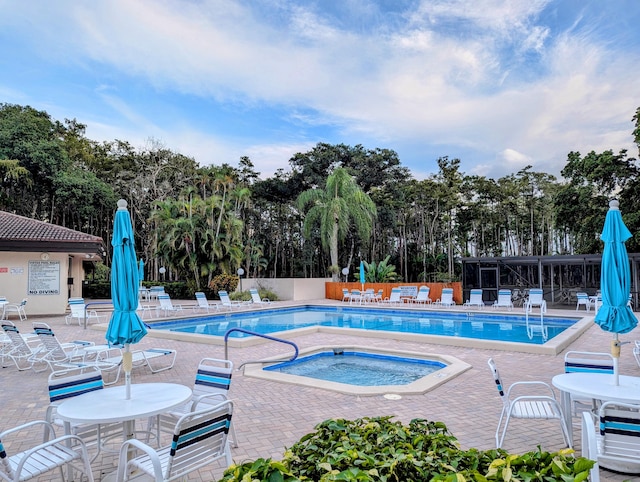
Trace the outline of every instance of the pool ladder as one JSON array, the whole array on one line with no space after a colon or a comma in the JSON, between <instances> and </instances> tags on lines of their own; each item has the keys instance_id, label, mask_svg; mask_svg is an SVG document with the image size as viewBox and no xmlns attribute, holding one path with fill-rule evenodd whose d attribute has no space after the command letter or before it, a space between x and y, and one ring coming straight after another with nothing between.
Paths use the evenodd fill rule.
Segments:
<instances>
[{"instance_id":1,"label":"pool ladder","mask_svg":"<svg viewBox=\"0 0 640 482\"><path fill-rule=\"evenodd\" d=\"M289 359L269 360L264 360L248 361L241 364L238 368L238 370L242 370L246 364L255 364L271 362L276 362L293 361L298 357L299 351L298 346L294 343L290 341L255 332L241 328L231 328L224 334L225 350L225 359L228 359L228 337L233 332L239 332L264 338L270 340L291 345L295 351L293 356Z\"/></svg>"}]
</instances>

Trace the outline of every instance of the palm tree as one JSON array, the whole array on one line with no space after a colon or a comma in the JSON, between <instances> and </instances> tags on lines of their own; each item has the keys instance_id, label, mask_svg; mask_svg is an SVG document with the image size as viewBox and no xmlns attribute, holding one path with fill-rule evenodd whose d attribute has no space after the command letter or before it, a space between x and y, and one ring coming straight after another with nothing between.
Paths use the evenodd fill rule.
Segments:
<instances>
[{"instance_id":1,"label":"palm tree","mask_svg":"<svg viewBox=\"0 0 640 482\"><path fill-rule=\"evenodd\" d=\"M324 190L318 189L312 189L302 192L297 199L298 208L303 211L310 205L304 221L304 238L309 238L313 228L319 221L322 244L324 249L329 251L334 282L338 280L339 268L338 243L345 239L350 227L354 226L362 240L368 239L371 233L373 221L377 214L375 205L368 195L362 191L345 168L337 168L328 176Z\"/></svg>"}]
</instances>

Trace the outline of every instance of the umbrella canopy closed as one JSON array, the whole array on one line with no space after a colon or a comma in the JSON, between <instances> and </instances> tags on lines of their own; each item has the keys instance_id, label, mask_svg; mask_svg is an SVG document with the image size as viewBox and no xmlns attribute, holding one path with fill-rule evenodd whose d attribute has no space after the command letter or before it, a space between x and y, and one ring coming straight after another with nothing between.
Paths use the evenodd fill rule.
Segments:
<instances>
[{"instance_id":1,"label":"umbrella canopy closed","mask_svg":"<svg viewBox=\"0 0 640 482\"><path fill-rule=\"evenodd\" d=\"M363 285L366 281L365 278L365 270L364 263L362 260L360 263L359 271L360 270L359 274L360 280L360 281Z\"/></svg>"},{"instance_id":2,"label":"umbrella canopy closed","mask_svg":"<svg viewBox=\"0 0 640 482\"><path fill-rule=\"evenodd\" d=\"M618 201L610 201L610 208L606 216L601 238L604 243L601 272L601 283L602 305L595 318L595 322L605 331L622 334L627 333L637 326L638 321L628 305L630 290L630 268L628 256L624 242L633 236L624 223L618 205Z\"/></svg>"},{"instance_id":3,"label":"umbrella canopy closed","mask_svg":"<svg viewBox=\"0 0 640 482\"><path fill-rule=\"evenodd\" d=\"M620 356L620 343L617 335L627 333L637 326L638 321L629 306L630 282L630 272L629 259L624 242L632 236L622 219L618 201L614 200L609 203L610 208L606 216L601 238L604 243L601 271L601 288L602 304L595 317L595 322L604 330L615 334L611 345L611 351L614 358L614 384L618 385L619 373L618 360Z\"/></svg>"},{"instance_id":4,"label":"umbrella canopy closed","mask_svg":"<svg viewBox=\"0 0 640 482\"><path fill-rule=\"evenodd\" d=\"M139 261L139 266L138 273L139 281L141 284L144 279L144 267L145 265L143 260L141 258Z\"/></svg>"},{"instance_id":5,"label":"umbrella canopy closed","mask_svg":"<svg viewBox=\"0 0 640 482\"><path fill-rule=\"evenodd\" d=\"M139 281L138 268L134 245L133 231L126 201L119 200L115 218L112 242L113 250L113 260L111 270L111 293L114 309L106 334L107 341L113 344L125 345L138 342L146 335L147 331L144 324L137 313Z\"/></svg>"}]
</instances>

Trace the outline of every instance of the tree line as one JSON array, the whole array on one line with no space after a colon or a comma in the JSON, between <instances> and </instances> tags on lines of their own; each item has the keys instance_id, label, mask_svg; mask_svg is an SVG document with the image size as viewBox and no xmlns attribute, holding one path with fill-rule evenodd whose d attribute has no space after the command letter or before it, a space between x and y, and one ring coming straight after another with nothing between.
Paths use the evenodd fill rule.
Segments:
<instances>
[{"instance_id":1,"label":"tree line","mask_svg":"<svg viewBox=\"0 0 640 482\"><path fill-rule=\"evenodd\" d=\"M160 266L166 267L169 279L188 280L196 288L206 287L216 274L233 274L241 266L249 277L324 277L350 267L350 279L357 279L360 260L371 262L389 261L403 281L445 281L458 279L461 257L542 255L598 253L603 249L598 238L611 197L619 199L625 222L635 236L626 243L630 253L640 249L640 184L637 161L624 150L582 153L575 151L568 153L560 178L528 167L497 179L463 173L458 160L444 156L436 160L435 173L422 180L415 179L392 149L320 143L307 152L294 154L275 175L262 179L249 158L241 157L236 166L227 164L200 166L196 159L173 151L154 138L140 149L123 140L99 142L87 138L85 126L76 120L55 121L48 113L26 106L0 103L0 209L103 237L109 265L111 233L117 198L127 199L134 226L138 256L145 260L150 279L157 279ZM343 186L350 203L328 199L333 173L336 186ZM640 150L640 107L632 119L634 141ZM339 224L335 244L331 242L332 222Z\"/></svg>"}]
</instances>

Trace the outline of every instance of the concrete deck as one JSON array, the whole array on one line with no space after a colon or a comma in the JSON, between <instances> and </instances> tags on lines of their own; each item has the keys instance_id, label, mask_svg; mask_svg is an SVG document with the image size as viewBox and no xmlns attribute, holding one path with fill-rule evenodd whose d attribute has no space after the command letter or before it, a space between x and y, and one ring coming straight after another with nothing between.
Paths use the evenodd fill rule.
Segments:
<instances>
[{"instance_id":1,"label":"concrete deck","mask_svg":"<svg viewBox=\"0 0 640 482\"><path fill-rule=\"evenodd\" d=\"M444 422L463 448L489 449L495 447L494 434L501 406L487 362L488 357L494 357L506 385L519 380L541 380L549 382L554 375L563 372L563 352L557 355L521 353L464 346L453 346L328 333L314 333L297 336L294 341L302 348L317 346L362 345L380 348L452 355L469 364L472 368L433 390L421 395L404 395L398 399L389 399L382 396L357 396L242 376L242 372L234 372L230 394L235 403L234 423L237 431L239 447L232 449L234 461L239 462L269 457L280 459L285 449L314 428L316 424L328 418L355 418L369 416L393 415L405 423L416 417ZM47 379L49 372L18 371L12 364L0 371L0 404L3 408L0 431L31 420L43 418L48 404ZM132 382L174 382L191 386L198 361L204 357L224 358L224 346L154 338L147 335L136 348L165 347L179 350L174 369L154 374L145 368L135 368ZM540 444L544 450L558 450L564 446L558 422L545 422L512 420L504 445L504 449L517 453L533 450ZM80 327L66 325L63 317L35 317L23 322L11 318L23 333L31 332L31 321L43 321L51 325L60 342L82 339L104 344L104 328L92 326L85 330ZM290 354L291 346L268 342L252 346L229 348L229 357L237 367L245 361ZM609 351L612 335L594 325L568 347L574 350ZM620 366L620 374L640 376L640 369L632 354L632 344L623 345ZM106 454L93 461L94 475L98 482L115 469L116 457ZM216 464L191 476L188 480L217 480L224 469ZM601 469L601 479L607 481L640 481L640 477L616 474ZM577 418L574 424L574 440L576 451L580 452L580 426ZM640 339L640 332L636 331L620 337L625 341ZM551 309L548 314L568 315L574 311ZM58 473L37 480L59 480ZM320 303L341 304L322 299Z\"/></svg>"}]
</instances>

